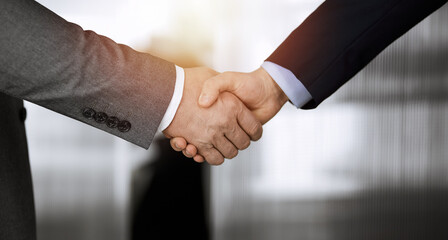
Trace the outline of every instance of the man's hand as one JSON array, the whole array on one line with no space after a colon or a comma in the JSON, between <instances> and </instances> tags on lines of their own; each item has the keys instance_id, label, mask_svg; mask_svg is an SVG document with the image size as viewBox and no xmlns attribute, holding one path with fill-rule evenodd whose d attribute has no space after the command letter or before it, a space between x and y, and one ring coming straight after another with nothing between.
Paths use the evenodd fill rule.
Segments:
<instances>
[{"instance_id":1,"label":"man's hand","mask_svg":"<svg viewBox=\"0 0 448 240\"><path fill-rule=\"evenodd\" d=\"M250 73L226 72L211 78L205 82L199 99L199 105L203 107L208 107L215 102L221 92L230 92L237 96L254 114L261 123L264 124L272 118L282 107L288 99L287 97L281 89L264 69L260 67L260 68Z\"/></svg>"},{"instance_id":2,"label":"man's hand","mask_svg":"<svg viewBox=\"0 0 448 240\"><path fill-rule=\"evenodd\" d=\"M238 149L244 149L248 147L251 139L258 140L262 134L262 125L237 97L229 93L224 93L216 97L214 103L211 103L209 108L201 108L198 104L198 98L202 87L207 79L218 74L209 68L193 68L191 69L185 69L185 83L183 96L181 102L174 118L170 125L163 132L168 138L177 137L184 137L180 143L182 149L172 147L176 150L184 150L184 154L188 157L192 157L199 154L195 159L197 161L203 161L202 155L210 164L217 165L222 164L225 158L234 158L238 153ZM192 146L186 149L186 141L198 148L192 149Z\"/></svg>"},{"instance_id":3,"label":"man's hand","mask_svg":"<svg viewBox=\"0 0 448 240\"><path fill-rule=\"evenodd\" d=\"M226 72L208 79L203 85L201 95L199 99L199 105L206 108L213 104L218 98L221 93L226 91L234 94L252 111L259 121L263 124L270 120L282 107L288 99L281 89L264 69L261 67L255 71L250 73ZM184 155L188 157L193 157L196 162L203 162L202 156L198 155L194 144L188 144L186 140L181 138L173 138L171 141L172 148L178 151L183 151Z\"/></svg>"}]
</instances>

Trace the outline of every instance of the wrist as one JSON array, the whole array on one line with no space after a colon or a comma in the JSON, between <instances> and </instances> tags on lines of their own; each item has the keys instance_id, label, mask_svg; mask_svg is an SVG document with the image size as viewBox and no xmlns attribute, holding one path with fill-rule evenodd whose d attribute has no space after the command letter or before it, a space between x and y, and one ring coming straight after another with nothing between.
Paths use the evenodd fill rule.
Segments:
<instances>
[{"instance_id":1,"label":"wrist","mask_svg":"<svg viewBox=\"0 0 448 240\"><path fill-rule=\"evenodd\" d=\"M175 65L176 70L176 74L175 85L173 92L173 94L171 100L159 125L159 126L158 130L164 133L163 131L168 128L168 127L171 123L172 122L177 111L180 105L181 100L183 95L184 88L185 74L184 69Z\"/></svg>"},{"instance_id":2,"label":"wrist","mask_svg":"<svg viewBox=\"0 0 448 240\"><path fill-rule=\"evenodd\" d=\"M265 90L269 92L269 95L271 99L275 101L281 106L282 106L289 100L287 96L280 87L274 80L266 70L261 67L259 68L253 72L257 79L261 79L263 81L265 88Z\"/></svg>"}]
</instances>

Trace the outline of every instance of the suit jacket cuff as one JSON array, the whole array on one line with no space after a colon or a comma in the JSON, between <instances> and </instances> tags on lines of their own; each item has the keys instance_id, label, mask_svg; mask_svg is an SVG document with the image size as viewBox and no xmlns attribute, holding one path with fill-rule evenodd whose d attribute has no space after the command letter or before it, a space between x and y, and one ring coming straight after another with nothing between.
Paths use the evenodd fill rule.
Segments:
<instances>
[{"instance_id":1,"label":"suit jacket cuff","mask_svg":"<svg viewBox=\"0 0 448 240\"><path fill-rule=\"evenodd\" d=\"M291 71L279 65L269 61L265 61L262 66L279 86L283 91L289 99L292 104L298 108L303 106L312 99L312 96L302 83Z\"/></svg>"}]
</instances>

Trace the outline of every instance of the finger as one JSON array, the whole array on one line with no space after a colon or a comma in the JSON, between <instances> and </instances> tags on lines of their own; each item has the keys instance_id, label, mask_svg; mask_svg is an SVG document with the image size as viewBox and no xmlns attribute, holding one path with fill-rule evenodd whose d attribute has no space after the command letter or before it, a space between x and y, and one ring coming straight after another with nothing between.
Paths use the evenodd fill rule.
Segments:
<instances>
[{"instance_id":1,"label":"finger","mask_svg":"<svg viewBox=\"0 0 448 240\"><path fill-rule=\"evenodd\" d=\"M186 152L185 148L184 150L182 150L183 155L188 158L192 158L194 156L192 156Z\"/></svg>"},{"instance_id":2,"label":"finger","mask_svg":"<svg viewBox=\"0 0 448 240\"><path fill-rule=\"evenodd\" d=\"M186 152L192 157L196 155L197 153L197 149L194 145L190 144L188 144L185 149Z\"/></svg>"},{"instance_id":3,"label":"finger","mask_svg":"<svg viewBox=\"0 0 448 240\"><path fill-rule=\"evenodd\" d=\"M224 162L224 158L220 152L215 148L211 148L205 150L199 149L199 154L203 156L208 163L212 165L220 165Z\"/></svg>"},{"instance_id":4,"label":"finger","mask_svg":"<svg viewBox=\"0 0 448 240\"><path fill-rule=\"evenodd\" d=\"M181 151L187 147L187 143L185 139L180 137L175 137L170 140L170 144L172 148L176 151Z\"/></svg>"},{"instance_id":5,"label":"finger","mask_svg":"<svg viewBox=\"0 0 448 240\"><path fill-rule=\"evenodd\" d=\"M238 154L238 150L225 136L221 136L216 138L214 146L225 158L230 159L234 158Z\"/></svg>"},{"instance_id":6,"label":"finger","mask_svg":"<svg viewBox=\"0 0 448 240\"><path fill-rule=\"evenodd\" d=\"M195 161L199 163L200 163L204 162L204 157L198 154L193 157L194 161Z\"/></svg>"},{"instance_id":7,"label":"finger","mask_svg":"<svg viewBox=\"0 0 448 240\"><path fill-rule=\"evenodd\" d=\"M217 99L220 93L221 92L226 91L233 92L236 88L236 82L234 77L235 73L227 72L216 76L209 79L204 82L201 93L199 99L199 105L202 107L208 107L212 105Z\"/></svg>"},{"instance_id":8,"label":"finger","mask_svg":"<svg viewBox=\"0 0 448 240\"><path fill-rule=\"evenodd\" d=\"M225 133L226 138L231 142L232 142L235 147L240 150L246 149L250 144L250 138L244 130L239 127L238 125L231 130Z\"/></svg>"},{"instance_id":9,"label":"finger","mask_svg":"<svg viewBox=\"0 0 448 240\"><path fill-rule=\"evenodd\" d=\"M243 110L238 113L237 118L238 123L241 127L253 141L256 141L260 139L262 135L263 129L262 130L262 125L256 118L249 109L248 109L244 106L243 105Z\"/></svg>"}]
</instances>

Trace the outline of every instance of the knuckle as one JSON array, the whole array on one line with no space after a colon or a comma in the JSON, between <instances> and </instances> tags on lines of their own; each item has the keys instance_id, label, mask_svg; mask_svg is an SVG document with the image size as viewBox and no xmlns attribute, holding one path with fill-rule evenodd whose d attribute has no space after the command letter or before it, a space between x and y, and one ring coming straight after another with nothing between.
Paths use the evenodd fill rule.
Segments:
<instances>
[{"instance_id":1,"label":"knuckle","mask_svg":"<svg viewBox=\"0 0 448 240\"><path fill-rule=\"evenodd\" d=\"M197 145L196 144L197 153L201 154L201 153L205 153L201 155L205 156L204 154L208 155L212 155L210 154L214 147L212 143L206 142L202 142Z\"/></svg>"},{"instance_id":2,"label":"knuckle","mask_svg":"<svg viewBox=\"0 0 448 240\"><path fill-rule=\"evenodd\" d=\"M236 149L234 145L235 144L233 144L229 141L230 142L226 142L225 151L226 153L230 154L234 152L235 150L236 152Z\"/></svg>"},{"instance_id":3,"label":"knuckle","mask_svg":"<svg viewBox=\"0 0 448 240\"><path fill-rule=\"evenodd\" d=\"M238 129L236 125L234 124L232 124L228 126L228 132L229 134L234 135L236 134Z\"/></svg>"},{"instance_id":4,"label":"knuckle","mask_svg":"<svg viewBox=\"0 0 448 240\"><path fill-rule=\"evenodd\" d=\"M224 158L220 157L222 158L220 158L216 161L214 165L218 165L216 166L221 165L224 163Z\"/></svg>"},{"instance_id":5,"label":"knuckle","mask_svg":"<svg viewBox=\"0 0 448 240\"><path fill-rule=\"evenodd\" d=\"M204 140L207 142L208 141L217 135L219 131L218 131L217 127L219 126L219 122L223 119L220 118L216 119L215 117L215 119L208 122L208 126L206 126L207 132L206 130L206 135L208 136L204 137L208 140Z\"/></svg>"},{"instance_id":6,"label":"knuckle","mask_svg":"<svg viewBox=\"0 0 448 240\"><path fill-rule=\"evenodd\" d=\"M238 150L234 149L232 149L229 153L227 157L228 159L232 159L236 157L238 154Z\"/></svg>"},{"instance_id":7,"label":"knuckle","mask_svg":"<svg viewBox=\"0 0 448 240\"><path fill-rule=\"evenodd\" d=\"M262 127L261 123L257 122L252 125L252 126L249 130L249 132L248 132L252 139L257 140L260 138L261 138L262 132Z\"/></svg>"},{"instance_id":8,"label":"knuckle","mask_svg":"<svg viewBox=\"0 0 448 240\"><path fill-rule=\"evenodd\" d=\"M214 148L213 144L209 143L203 143L202 147L208 151L209 151Z\"/></svg>"},{"instance_id":9,"label":"knuckle","mask_svg":"<svg viewBox=\"0 0 448 240\"><path fill-rule=\"evenodd\" d=\"M235 132L237 127L237 122L236 122L234 117L229 114L225 115L221 120L220 123L222 128L229 132Z\"/></svg>"},{"instance_id":10,"label":"knuckle","mask_svg":"<svg viewBox=\"0 0 448 240\"><path fill-rule=\"evenodd\" d=\"M244 141L241 145L240 150L242 150L247 149L250 145L250 141L248 140L249 141Z\"/></svg>"},{"instance_id":11,"label":"knuckle","mask_svg":"<svg viewBox=\"0 0 448 240\"><path fill-rule=\"evenodd\" d=\"M201 154L205 160L206 161L211 165L219 165L223 163L224 159L219 152L215 149L213 145L207 145L209 144L203 146L205 147L202 150Z\"/></svg>"},{"instance_id":12,"label":"knuckle","mask_svg":"<svg viewBox=\"0 0 448 240\"><path fill-rule=\"evenodd\" d=\"M224 162L224 158L222 157L212 157L208 162L212 165L220 165Z\"/></svg>"}]
</instances>

